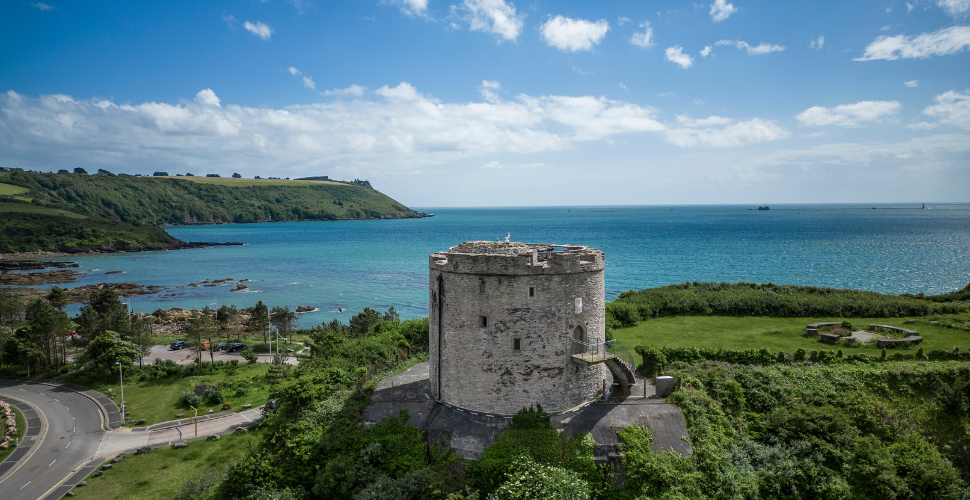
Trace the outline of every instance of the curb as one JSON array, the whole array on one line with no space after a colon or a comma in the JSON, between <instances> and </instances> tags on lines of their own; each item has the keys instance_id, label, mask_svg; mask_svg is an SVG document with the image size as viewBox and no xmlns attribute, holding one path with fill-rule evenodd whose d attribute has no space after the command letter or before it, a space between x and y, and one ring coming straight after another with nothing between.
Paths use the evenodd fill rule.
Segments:
<instances>
[{"instance_id":1,"label":"curb","mask_svg":"<svg viewBox=\"0 0 970 500\"><path fill-rule=\"evenodd\" d=\"M4 380L10 380L25 383L32 383L67 389L86 397L96 404L104 417L103 430L111 430L119 428L122 424L122 418L117 405L110 399L106 396L96 391L75 384L48 380L46 379L38 379L14 377L3 377Z\"/></svg>"},{"instance_id":2,"label":"curb","mask_svg":"<svg viewBox=\"0 0 970 500\"><path fill-rule=\"evenodd\" d=\"M33 445L33 440L32 438L29 445L27 439L35 437L39 434L41 429L40 420L36 412L25 402L15 398L4 396L4 401L7 401L21 413L27 423L27 429L24 434L21 444L16 446L13 452L2 462L0 462L0 479L3 479L9 470L13 468L20 459L29 452Z\"/></svg>"},{"instance_id":3,"label":"curb","mask_svg":"<svg viewBox=\"0 0 970 500\"><path fill-rule=\"evenodd\" d=\"M184 418L182 419L164 422L143 427L133 427L131 432L141 432L163 430L192 423L190 418ZM198 417L198 422L203 422L228 417L237 414L241 412L225 411L211 414L205 414Z\"/></svg>"}]
</instances>

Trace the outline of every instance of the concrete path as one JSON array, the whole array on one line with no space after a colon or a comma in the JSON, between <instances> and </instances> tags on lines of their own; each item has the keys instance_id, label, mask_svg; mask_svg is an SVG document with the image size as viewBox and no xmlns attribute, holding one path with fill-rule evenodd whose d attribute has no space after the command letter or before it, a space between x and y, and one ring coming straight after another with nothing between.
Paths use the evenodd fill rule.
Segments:
<instances>
[{"instance_id":1,"label":"concrete path","mask_svg":"<svg viewBox=\"0 0 970 500\"><path fill-rule=\"evenodd\" d=\"M237 413L229 412L212 415L200 416L198 424L191 423L185 423L187 419L172 421L154 425L149 428L131 428L123 427L107 433L101 443L95 455L99 458L110 458L122 451L128 451L145 446L166 445L173 442L224 433L240 427L246 427L256 423L262 418L261 407Z\"/></svg>"},{"instance_id":2,"label":"concrete path","mask_svg":"<svg viewBox=\"0 0 970 500\"><path fill-rule=\"evenodd\" d=\"M192 364L195 360L196 351L191 348L173 350L168 346L153 346L149 354L144 357L142 361L145 366L154 363L155 359L171 360L181 365L187 365ZM245 359L237 352L214 351L210 360L209 351L202 351L203 362L236 360L242 363L246 363ZM269 363L273 361L273 354L256 354L260 362ZM298 364L298 358L291 353L285 361L287 364L294 365Z\"/></svg>"}]
</instances>

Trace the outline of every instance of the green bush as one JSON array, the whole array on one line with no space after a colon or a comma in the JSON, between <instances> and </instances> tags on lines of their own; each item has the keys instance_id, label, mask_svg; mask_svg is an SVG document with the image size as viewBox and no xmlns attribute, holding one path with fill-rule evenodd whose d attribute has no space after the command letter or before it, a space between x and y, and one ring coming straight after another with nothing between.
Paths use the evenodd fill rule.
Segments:
<instances>
[{"instance_id":1,"label":"green bush","mask_svg":"<svg viewBox=\"0 0 970 500\"><path fill-rule=\"evenodd\" d=\"M237 398L245 397L248 392L248 390L246 387L240 386L235 389L234 396Z\"/></svg>"},{"instance_id":2,"label":"green bush","mask_svg":"<svg viewBox=\"0 0 970 500\"><path fill-rule=\"evenodd\" d=\"M564 499L579 500L587 500L591 499L589 484L576 473L561 467L550 466L538 463L528 456L521 456L513 459L506 481L496 490L494 495L488 498L499 500L511 500L515 499L530 500Z\"/></svg>"},{"instance_id":3,"label":"green bush","mask_svg":"<svg viewBox=\"0 0 970 500\"><path fill-rule=\"evenodd\" d=\"M203 401L203 398L192 391L182 391L179 398L179 404L184 407L200 407Z\"/></svg>"},{"instance_id":4,"label":"green bush","mask_svg":"<svg viewBox=\"0 0 970 500\"><path fill-rule=\"evenodd\" d=\"M224 403L225 399L223 394L221 391L211 388L207 388L202 395L202 400L204 400L205 404L210 406L221 405Z\"/></svg>"},{"instance_id":5,"label":"green bush","mask_svg":"<svg viewBox=\"0 0 970 500\"><path fill-rule=\"evenodd\" d=\"M258 362L258 356L250 349L246 349L241 352L242 357L250 364L254 364Z\"/></svg>"}]
</instances>

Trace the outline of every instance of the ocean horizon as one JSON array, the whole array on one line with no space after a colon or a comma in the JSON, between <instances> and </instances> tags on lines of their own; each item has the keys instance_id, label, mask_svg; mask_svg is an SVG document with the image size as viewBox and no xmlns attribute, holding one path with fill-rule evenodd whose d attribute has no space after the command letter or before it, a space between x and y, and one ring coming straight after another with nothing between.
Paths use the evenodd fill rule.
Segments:
<instances>
[{"instance_id":1,"label":"ocean horizon","mask_svg":"<svg viewBox=\"0 0 970 500\"><path fill-rule=\"evenodd\" d=\"M223 246L186 250L74 256L62 258L80 264L78 282L62 286L125 282L165 287L159 294L130 297L132 309L141 313L176 307L195 309L231 304L246 308L261 300L269 306L313 306L317 311L298 315L303 328L336 318L345 322L366 306L382 310L393 306L404 318L427 315L427 255L470 240L503 240L509 234L512 241L587 245L604 251L606 258L606 288L608 300L624 291L693 281L760 282L859 289L890 293L942 293L964 287L970 279L970 203L931 203L921 210L922 202L881 204L769 204L770 210L757 210L758 205L668 205L456 208L452 207L415 207L436 216L422 219L288 222L165 227L170 234L185 241L244 242L245 246ZM245 291L233 291L240 280L247 280Z\"/></svg>"}]
</instances>

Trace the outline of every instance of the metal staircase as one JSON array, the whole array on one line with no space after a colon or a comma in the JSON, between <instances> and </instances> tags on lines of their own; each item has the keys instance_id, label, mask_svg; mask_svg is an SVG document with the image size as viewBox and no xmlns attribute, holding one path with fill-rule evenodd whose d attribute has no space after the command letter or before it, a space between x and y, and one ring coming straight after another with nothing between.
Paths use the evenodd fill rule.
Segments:
<instances>
[{"instance_id":1,"label":"metal staircase","mask_svg":"<svg viewBox=\"0 0 970 500\"><path fill-rule=\"evenodd\" d=\"M572 358L589 364L604 363L610 370L614 377L614 381L620 385L623 395L629 395L631 386L635 384L635 363L633 355L617 340L613 340L600 343L589 343L571 339L570 350Z\"/></svg>"}]
</instances>

